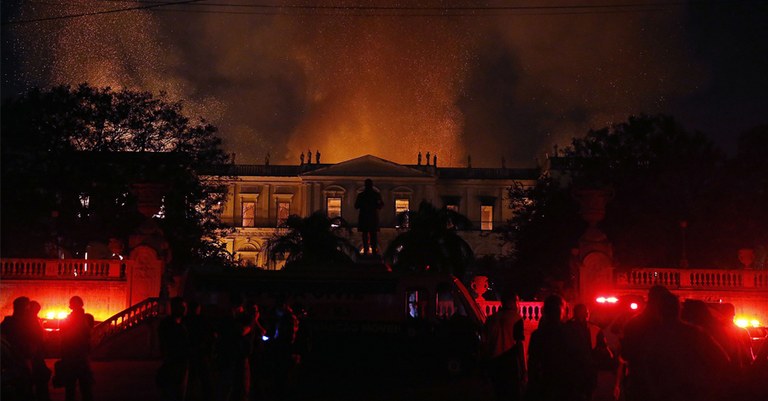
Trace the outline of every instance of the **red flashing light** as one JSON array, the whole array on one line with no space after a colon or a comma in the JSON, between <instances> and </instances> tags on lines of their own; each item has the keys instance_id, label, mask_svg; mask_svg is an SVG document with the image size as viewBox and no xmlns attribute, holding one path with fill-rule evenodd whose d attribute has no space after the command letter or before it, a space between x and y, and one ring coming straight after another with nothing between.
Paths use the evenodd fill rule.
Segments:
<instances>
[{"instance_id":1,"label":"red flashing light","mask_svg":"<svg viewBox=\"0 0 768 401\"><path fill-rule=\"evenodd\" d=\"M759 327L761 326L760 321L756 319L751 317L742 316L738 316L734 318L734 324L735 324L739 327L743 328L752 327Z\"/></svg>"},{"instance_id":2,"label":"red flashing light","mask_svg":"<svg viewBox=\"0 0 768 401\"><path fill-rule=\"evenodd\" d=\"M614 304L618 302L618 298L614 296L606 297L601 296L596 298L596 302L601 304L608 303Z\"/></svg>"}]
</instances>

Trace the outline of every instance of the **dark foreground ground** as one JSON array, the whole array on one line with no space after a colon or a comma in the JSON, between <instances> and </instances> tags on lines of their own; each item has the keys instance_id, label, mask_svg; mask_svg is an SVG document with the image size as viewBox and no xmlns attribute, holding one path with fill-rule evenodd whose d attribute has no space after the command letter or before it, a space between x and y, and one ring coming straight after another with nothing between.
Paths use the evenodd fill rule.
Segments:
<instances>
[{"instance_id":1,"label":"dark foreground ground","mask_svg":"<svg viewBox=\"0 0 768 401\"><path fill-rule=\"evenodd\" d=\"M154 383L154 377L160 362L156 361L94 361L91 365L95 374L94 397L95 401L131 401L135 400L150 401L159 401L159 396ZM52 401L65 401L64 388L55 388L50 385L51 397ZM49 368L53 370L54 359L45 360Z\"/></svg>"},{"instance_id":2,"label":"dark foreground ground","mask_svg":"<svg viewBox=\"0 0 768 401\"><path fill-rule=\"evenodd\" d=\"M424 380L414 378L406 383L394 383L383 380L369 381L362 386L341 381L336 385L337 391L324 390L314 394L304 394L303 400L363 400L367 401L412 400L469 401L488 399L493 399L489 386L482 379L471 377L459 377L457 378L435 378ZM95 376L94 395L95 401L160 401L154 378L160 362L155 360L141 361L117 360L119 361L93 361L92 366ZM52 401L65 401L64 388L56 388L50 387ZM49 368L53 368L55 358L47 361Z\"/></svg>"}]
</instances>

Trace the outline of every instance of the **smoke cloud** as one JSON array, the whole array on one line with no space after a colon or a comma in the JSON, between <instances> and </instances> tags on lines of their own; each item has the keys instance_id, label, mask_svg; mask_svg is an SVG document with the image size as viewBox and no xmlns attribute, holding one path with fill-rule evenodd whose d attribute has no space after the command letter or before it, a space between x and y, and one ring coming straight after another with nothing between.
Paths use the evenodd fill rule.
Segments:
<instances>
[{"instance_id":1,"label":"smoke cloud","mask_svg":"<svg viewBox=\"0 0 768 401\"><path fill-rule=\"evenodd\" d=\"M337 162L370 153L399 163L415 163L417 151L437 153L441 165L464 165L469 154L475 166L499 166L503 156L509 166L533 166L535 158L591 128L625 120L629 114L665 112L673 100L692 94L710 79L706 64L694 60L684 28L685 7L604 13L604 8L577 13L541 10L527 12L475 10L415 12L401 9L361 12L307 9L206 7L192 4L7 26L8 40L17 65L12 77L3 72L4 86L10 80L22 82L21 86L87 82L97 85L166 92L171 99L183 99L190 114L201 115L219 127L226 149L237 154L237 163L261 163L268 151L274 163L297 163L300 152L321 150L323 162ZM25 1L5 14L16 20L115 8L126 3L94 2L63 4L53 7ZM382 6L403 4L395 2L376 2Z\"/></svg>"}]
</instances>

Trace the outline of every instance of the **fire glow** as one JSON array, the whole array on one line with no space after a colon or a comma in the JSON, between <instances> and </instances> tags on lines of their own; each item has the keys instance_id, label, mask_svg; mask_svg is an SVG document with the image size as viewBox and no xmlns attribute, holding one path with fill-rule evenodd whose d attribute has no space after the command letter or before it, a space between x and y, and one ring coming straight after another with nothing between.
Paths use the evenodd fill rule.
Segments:
<instances>
[{"instance_id":1,"label":"fire glow","mask_svg":"<svg viewBox=\"0 0 768 401\"><path fill-rule=\"evenodd\" d=\"M201 115L219 127L229 151L238 151L238 162L251 163L262 160L266 149L283 162L297 163L300 152L322 150L322 161L337 162L370 153L400 163L414 163L417 151L436 153L442 166L463 164L468 154L475 155L475 165L498 166L502 153L512 162L529 164L533 154L570 135L641 110L654 113L672 95L697 90L709 64L691 64L680 25L664 18L647 29L648 17L642 13L628 13L605 18L600 14L530 15L522 18L485 11L488 18L456 13L451 15L403 9L409 17L346 10L330 13L321 8L294 9L292 5L276 15L253 14L222 4L201 14L191 5L174 5L174 14L144 10L85 18L64 18L51 23L13 25L16 42L11 57L24 69L8 75L42 84L77 83L166 92L172 100L183 100L191 116ZM82 13L96 14L111 8L106 2L64 2L45 8L34 2L22 2L7 19L18 20ZM622 54L616 59L585 57L591 54ZM385 0L379 5L394 10L403 3ZM607 31L613 32L616 40L605 40ZM445 2L427 1L433 7Z\"/></svg>"}]
</instances>

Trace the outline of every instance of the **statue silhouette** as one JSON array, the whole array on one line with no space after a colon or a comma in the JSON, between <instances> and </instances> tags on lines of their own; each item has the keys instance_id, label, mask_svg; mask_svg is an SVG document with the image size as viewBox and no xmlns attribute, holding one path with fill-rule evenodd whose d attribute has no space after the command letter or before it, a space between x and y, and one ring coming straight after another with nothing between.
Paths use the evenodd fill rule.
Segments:
<instances>
[{"instance_id":1,"label":"statue silhouette","mask_svg":"<svg viewBox=\"0 0 768 401\"><path fill-rule=\"evenodd\" d=\"M381 196L377 191L373 189L373 181L370 179L365 179L365 188L357 197L355 203L355 208L359 209L358 230L362 233L364 249L366 255L370 253L377 254L378 248L377 233L379 229L379 223L378 212L383 206L383 202Z\"/></svg>"}]
</instances>

